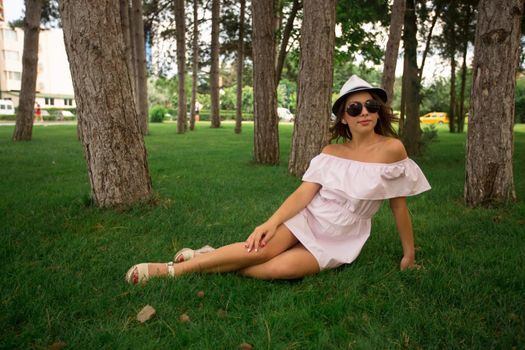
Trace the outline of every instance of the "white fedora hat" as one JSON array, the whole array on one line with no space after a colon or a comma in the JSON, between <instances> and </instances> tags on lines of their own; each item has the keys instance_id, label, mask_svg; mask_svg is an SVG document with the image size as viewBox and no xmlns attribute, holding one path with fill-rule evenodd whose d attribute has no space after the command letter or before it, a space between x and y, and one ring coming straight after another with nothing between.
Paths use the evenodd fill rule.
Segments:
<instances>
[{"instance_id":1,"label":"white fedora hat","mask_svg":"<svg viewBox=\"0 0 525 350\"><path fill-rule=\"evenodd\" d=\"M355 75L352 75L346 82L343 86L340 91L339 96L332 106L332 113L337 114L340 104L344 102L347 96L353 93L361 91L368 91L372 92L376 94L386 103L388 98L385 90L376 87L372 87L369 83Z\"/></svg>"}]
</instances>

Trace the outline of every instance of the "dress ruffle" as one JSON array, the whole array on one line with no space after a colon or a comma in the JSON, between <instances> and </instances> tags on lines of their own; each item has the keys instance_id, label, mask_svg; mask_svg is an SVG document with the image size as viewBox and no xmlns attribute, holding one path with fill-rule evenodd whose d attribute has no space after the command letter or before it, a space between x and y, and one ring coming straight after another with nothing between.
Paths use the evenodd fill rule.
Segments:
<instances>
[{"instance_id":1,"label":"dress ruffle","mask_svg":"<svg viewBox=\"0 0 525 350\"><path fill-rule=\"evenodd\" d=\"M358 199L371 200L377 200L416 195L430 189L431 187L418 165L409 158L393 163L371 163L356 161L322 153L312 159L309 167L302 179L303 181L319 183L325 188L344 192L347 196Z\"/></svg>"}]
</instances>

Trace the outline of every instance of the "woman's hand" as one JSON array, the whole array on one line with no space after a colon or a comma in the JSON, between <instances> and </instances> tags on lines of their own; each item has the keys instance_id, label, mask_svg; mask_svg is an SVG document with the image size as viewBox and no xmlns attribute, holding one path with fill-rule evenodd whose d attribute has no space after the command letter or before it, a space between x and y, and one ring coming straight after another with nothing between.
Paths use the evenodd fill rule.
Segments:
<instances>
[{"instance_id":1,"label":"woman's hand","mask_svg":"<svg viewBox=\"0 0 525 350\"><path fill-rule=\"evenodd\" d=\"M265 223L255 228L255 230L250 235L246 241L245 246L250 253L254 248L257 252L259 248L265 247L268 242L272 239L275 234L277 229L277 225L272 224L266 221Z\"/></svg>"},{"instance_id":2,"label":"woman's hand","mask_svg":"<svg viewBox=\"0 0 525 350\"><path fill-rule=\"evenodd\" d=\"M415 258L412 256L404 256L401 261L400 264L400 270L402 271L408 268L409 269L420 269L420 266L415 263Z\"/></svg>"}]
</instances>

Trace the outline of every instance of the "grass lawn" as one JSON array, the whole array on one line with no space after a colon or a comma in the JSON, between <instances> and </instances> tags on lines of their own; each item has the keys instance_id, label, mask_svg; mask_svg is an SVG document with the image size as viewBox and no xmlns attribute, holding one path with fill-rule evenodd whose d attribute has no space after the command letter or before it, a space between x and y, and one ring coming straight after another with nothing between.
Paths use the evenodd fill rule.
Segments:
<instances>
[{"instance_id":1,"label":"grass lawn","mask_svg":"<svg viewBox=\"0 0 525 350\"><path fill-rule=\"evenodd\" d=\"M168 261L181 246L220 245L245 239L255 226L263 222L301 181L286 174L292 125L281 125L281 166L259 166L252 163L253 124L245 124L242 135L233 134L233 123L211 130L203 121L194 132L177 135L175 125L150 125L151 134L146 138L151 176L159 204L138 206L125 211L103 210L87 206L90 190L81 146L76 140L76 126L34 126L33 141L12 143L13 126L0 126L0 255L1 267L0 349L43 349L63 341L69 349L236 349L244 341L259 349L419 349L498 349L525 348L525 164L525 125L515 127L514 180L519 201L515 205L498 209L470 209L463 206L464 158L465 135L453 135L440 128L437 141L431 144L425 156L417 160L434 189L409 200L416 236L417 261L424 267L418 271L398 272L402 249L388 204L375 216L371 238L355 263L294 282L266 282L230 275L200 274L174 279L156 279L141 287L124 284L124 274L133 263L148 261ZM148 303L158 311L153 319L141 325L134 317ZM187 314L192 322L180 322L181 314ZM204 291L204 297L197 296L197 291Z\"/></svg>"}]
</instances>

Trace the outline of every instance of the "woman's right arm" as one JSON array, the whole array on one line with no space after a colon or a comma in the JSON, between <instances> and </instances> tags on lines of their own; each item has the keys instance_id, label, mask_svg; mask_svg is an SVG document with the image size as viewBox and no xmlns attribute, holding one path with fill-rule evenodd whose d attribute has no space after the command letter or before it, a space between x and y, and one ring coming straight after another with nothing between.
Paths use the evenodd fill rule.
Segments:
<instances>
[{"instance_id":1,"label":"woman's right arm","mask_svg":"<svg viewBox=\"0 0 525 350\"><path fill-rule=\"evenodd\" d=\"M264 247L272 238L274 235L278 226L295 215L301 210L307 206L322 186L317 183L307 182L303 182L283 203L275 213L264 223L256 228L248 238L245 245L248 251Z\"/></svg>"}]
</instances>

